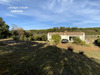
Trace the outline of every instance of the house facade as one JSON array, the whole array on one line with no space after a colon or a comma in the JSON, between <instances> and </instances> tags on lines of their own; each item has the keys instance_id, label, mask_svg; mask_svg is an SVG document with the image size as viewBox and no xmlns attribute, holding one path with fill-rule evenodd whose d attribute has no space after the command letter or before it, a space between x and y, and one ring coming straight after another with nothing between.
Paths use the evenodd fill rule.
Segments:
<instances>
[{"instance_id":1,"label":"house facade","mask_svg":"<svg viewBox=\"0 0 100 75\"><path fill-rule=\"evenodd\" d=\"M75 37L79 37L82 41L85 41L85 33L83 32L70 32L64 31L66 32L49 32L47 35L47 37L48 41L52 41L51 38L52 40L52 35L57 34L61 36L61 40L64 39L68 39L70 41L68 42L73 42L73 38Z\"/></svg>"}]
</instances>

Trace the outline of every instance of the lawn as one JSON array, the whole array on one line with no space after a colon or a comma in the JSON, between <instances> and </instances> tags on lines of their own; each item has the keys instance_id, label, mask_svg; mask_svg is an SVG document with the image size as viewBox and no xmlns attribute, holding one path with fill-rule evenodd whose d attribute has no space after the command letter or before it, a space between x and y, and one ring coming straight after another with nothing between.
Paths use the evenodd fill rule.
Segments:
<instances>
[{"instance_id":1,"label":"lawn","mask_svg":"<svg viewBox=\"0 0 100 75\"><path fill-rule=\"evenodd\" d=\"M6 44L0 46L0 75L100 75L100 64L92 60L85 55L84 55L77 53L66 50L68 49L59 48L55 46L50 46L48 43L44 42L34 42L36 41L30 42L17 41L11 42L10 43L5 42L10 40L3 40L5 41L0 41L8 44L4 45Z\"/></svg>"}]
</instances>

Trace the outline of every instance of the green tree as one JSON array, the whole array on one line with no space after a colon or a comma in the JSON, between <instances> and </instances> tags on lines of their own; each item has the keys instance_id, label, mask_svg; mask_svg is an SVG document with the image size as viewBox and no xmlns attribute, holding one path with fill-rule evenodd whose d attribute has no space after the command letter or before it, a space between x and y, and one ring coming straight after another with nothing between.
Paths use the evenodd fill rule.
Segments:
<instances>
[{"instance_id":1,"label":"green tree","mask_svg":"<svg viewBox=\"0 0 100 75\"><path fill-rule=\"evenodd\" d=\"M47 36L46 35L42 35L42 37L41 35L42 41L46 41L47 40Z\"/></svg>"},{"instance_id":2,"label":"green tree","mask_svg":"<svg viewBox=\"0 0 100 75\"><path fill-rule=\"evenodd\" d=\"M60 35L56 34L54 35L52 35L52 39L55 44L58 44L59 43L61 39Z\"/></svg>"},{"instance_id":3,"label":"green tree","mask_svg":"<svg viewBox=\"0 0 100 75\"><path fill-rule=\"evenodd\" d=\"M0 38L7 38L9 35L9 26L4 22L6 21L2 21L4 20L0 17Z\"/></svg>"},{"instance_id":4,"label":"green tree","mask_svg":"<svg viewBox=\"0 0 100 75\"><path fill-rule=\"evenodd\" d=\"M100 46L100 39L98 39L97 42L98 46Z\"/></svg>"},{"instance_id":5,"label":"green tree","mask_svg":"<svg viewBox=\"0 0 100 75\"><path fill-rule=\"evenodd\" d=\"M100 39L96 39L98 40L95 40L95 44L99 46L100 46Z\"/></svg>"}]
</instances>

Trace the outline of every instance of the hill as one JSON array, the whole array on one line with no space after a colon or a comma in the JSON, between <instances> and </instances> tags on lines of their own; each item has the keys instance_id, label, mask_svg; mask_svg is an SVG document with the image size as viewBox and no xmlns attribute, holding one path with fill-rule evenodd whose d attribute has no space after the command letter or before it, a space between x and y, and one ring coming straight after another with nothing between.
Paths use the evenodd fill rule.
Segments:
<instances>
[{"instance_id":1,"label":"hill","mask_svg":"<svg viewBox=\"0 0 100 75\"><path fill-rule=\"evenodd\" d=\"M30 30L29 29L30 33L39 34L47 34L49 32L62 32L66 31L71 32L85 32L86 35L100 35L100 27L90 28L83 28L71 27L73 28L67 27L61 27L57 28L59 27L56 27L48 29L36 30Z\"/></svg>"}]
</instances>

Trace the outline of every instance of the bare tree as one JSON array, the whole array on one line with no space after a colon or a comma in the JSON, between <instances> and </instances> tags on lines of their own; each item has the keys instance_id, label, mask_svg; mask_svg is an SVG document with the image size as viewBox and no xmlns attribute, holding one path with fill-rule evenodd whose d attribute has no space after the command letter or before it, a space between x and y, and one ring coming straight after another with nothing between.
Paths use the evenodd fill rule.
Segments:
<instances>
[{"instance_id":1,"label":"bare tree","mask_svg":"<svg viewBox=\"0 0 100 75\"><path fill-rule=\"evenodd\" d=\"M14 35L18 34L16 35L19 35L19 37L24 35L24 29L20 27L19 26L18 28L16 24L12 24L12 34Z\"/></svg>"},{"instance_id":2,"label":"bare tree","mask_svg":"<svg viewBox=\"0 0 100 75\"><path fill-rule=\"evenodd\" d=\"M17 33L20 35L18 36L23 36L24 34L24 29L20 27L18 28L17 29Z\"/></svg>"},{"instance_id":3,"label":"bare tree","mask_svg":"<svg viewBox=\"0 0 100 75\"><path fill-rule=\"evenodd\" d=\"M12 29L11 29L13 36L14 34L17 35L15 34L17 29L18 28L16 24L12 24Z\"/></svg>"}]
</instances>

